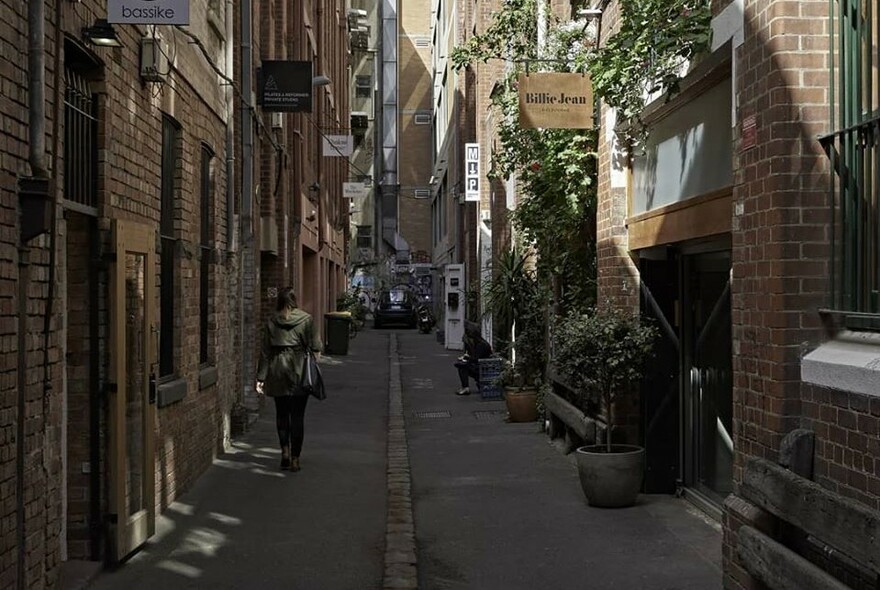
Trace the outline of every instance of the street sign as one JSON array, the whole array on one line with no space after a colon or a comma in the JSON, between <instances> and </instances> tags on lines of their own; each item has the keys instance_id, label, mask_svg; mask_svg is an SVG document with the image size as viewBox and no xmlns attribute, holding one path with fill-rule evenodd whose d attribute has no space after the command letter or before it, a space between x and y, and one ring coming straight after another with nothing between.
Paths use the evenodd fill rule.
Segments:
<instances>
[{"instance_id":1,"label":"street sign","mask_svg":"<svg viewBox=\"0 0 880 590\"><path fill-rule=\"evenodd\" d=\"M349 199L360 198L366 196L366 187L363 182L343 182L343 197Z\"/></svg>"},{"instance_id":2,"label":"street sign","mask_svg":"<svg viewBox=\"0 0 880 590\"><path fill-rule=\"evenodd\" d=\"M264 112L311 112L313 70L311 61L290 61L268 60L262 62L259 79L258 103L262 108Z\"/></svg>"},{"instance_id":3,"label":"street sign","mask_svg":"<svg viewBox=\"0 0 880 590\"><path fill-rule=\"evenodd\" d=\"M107 7L107 22L113 24L143 24L166 25L190 25L189 12L190 0L108 0Z\"/></svg>"},{"instance_id":4,"label":"street sign","mask_svg":"<svg viewBox=\"0 0 880 590\"><path fill-rule=\"evenodd\" d=\"M322 152L324 157L350 157L353 151L353 135L327 135L323 137L323 150Z\"/></svg>"},{"instance_id":5,"label":"street sign","mask_svg":"<svg viewBox=\"0 0 880 590\"><path fill-rule=\"evenodd\" d=\"M465 201L480 201L480 146L476 143L465 143Z\"/></svg>"}]
</instances>

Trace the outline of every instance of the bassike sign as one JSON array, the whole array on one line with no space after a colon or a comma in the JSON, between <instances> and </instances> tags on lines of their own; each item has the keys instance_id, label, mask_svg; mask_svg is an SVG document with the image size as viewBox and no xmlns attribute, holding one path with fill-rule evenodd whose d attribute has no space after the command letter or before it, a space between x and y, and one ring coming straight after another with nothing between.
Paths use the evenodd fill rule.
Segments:
<instances>
[{"instance_id":1,"label":"bassike sign","mask_svg":"<svg viewBox=\"0 0 880 590\"><path fill-rule=\"evenodd\" d=\"M131 24L180 25L186 25L190 24L189 13L189 0L108 0L107 7L108 12L107 19L108 23Z\"/></svg>"},{"instance_id":2,"label":"bassike sign","mask_svg":"<svg viewBox=\"0 0 880 590\"><path fill-rule=\"evenodd\" d=\"M522 128L563 128L584 129L593 127L593 96L589 77L583 74L573 73L532 73L520 75L518 79L519 101L519 123Z\"/></svg>"},{"instance_id":3,"label":"bassike sign","mask_svg":"<svg viewBox=\"0 0 880 590\"><path fill-rule=\"evenodd\" d=\"M465 201L480 201L480 146L476 143L465 143Z\"/></svg>"}]
</instances>

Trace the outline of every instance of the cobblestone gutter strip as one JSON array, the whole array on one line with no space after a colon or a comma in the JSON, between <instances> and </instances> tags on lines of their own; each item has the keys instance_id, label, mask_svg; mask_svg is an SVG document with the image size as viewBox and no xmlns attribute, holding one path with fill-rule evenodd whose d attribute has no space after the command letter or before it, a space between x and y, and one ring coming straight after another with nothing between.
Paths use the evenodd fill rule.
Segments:
<instances>
[{"instance_id":1,"label":"cobblestone gutter strip","mask_svg":"<svg viewBox=\"0 0 880 590\"><path fill-rule=\"evenodd\" d=\"M418 581L415 530L412 509L410 472L407 442L403 410L402 391L397 335L392 334L390 338L390 352L389 356L390 368L387 445L387 499L386 546L384 558L384 571L383 588L388 590L393 589L418 589Z\"/></svg>"}]
</instances>

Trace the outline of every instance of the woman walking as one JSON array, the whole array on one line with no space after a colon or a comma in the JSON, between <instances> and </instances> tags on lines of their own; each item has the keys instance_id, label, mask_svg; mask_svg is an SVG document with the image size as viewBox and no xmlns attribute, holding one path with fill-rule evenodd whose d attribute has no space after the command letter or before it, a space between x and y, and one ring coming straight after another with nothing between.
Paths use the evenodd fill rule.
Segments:
<instances>
[{"instance_id":1,"label":"woman walking","mask_svg":"<svg viewBox=\"0 0 880 590\"><path fill-rule=\"evenodd\" d=\"M263 338L261 357L257 373L256 392L273 398L276 408L276 423L282 455L280 469L285 470L300 471L300 457L304 436L304 416L308 395L299 385L307 346L318 355L322 346L311 316L298 308L294 290L288 286L280 291L277 298L277 309L275 315L267 322Z\"/></svg>"}]
</instances>

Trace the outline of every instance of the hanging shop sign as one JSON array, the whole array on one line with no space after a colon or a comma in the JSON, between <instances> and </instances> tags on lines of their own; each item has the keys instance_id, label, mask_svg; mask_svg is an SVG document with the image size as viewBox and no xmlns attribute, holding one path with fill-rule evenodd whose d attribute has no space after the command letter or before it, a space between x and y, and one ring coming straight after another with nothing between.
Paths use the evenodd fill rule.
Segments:
<instances>
[{"instance_id":1,"label":"hanging shop sign","mask_svg":"<svg viewBox=\"0 0 880 590\"><path fill-rule=\"evenodd\" d=\"M265 112L311 112L313 70L311 61L291 61L270 60L262 62L258 77L258 103Z\"/></svg>"},{"instance_id":2,"label":"hanging shop sign","mask_svg":"<svg viewBox=\"0 0 880 590\"><path fill-rule=\"evenodd\" d=\"M190 0L107 0L107 22L113 24L142 24L165 25L190 25L189 14L189 8Z\"/></svg>"},{"instance_id":3,"label":"hanging shop sign","mask_svg":"<svg viewBox=\"0 0 880 590\"><path fill-rule=\"evenodd\" d=\"M323 156L328 157L350 157L353 151L353 135L325 135L323 138Z\"/></svg>"},{"instance_id":4,"label":"hanging shop sign","mask_svg":"<svg viewBox=\"0 0 880 590\"><path fill-rule=\"evenodd\" d=\"M593 95L589 77L585 74L573 73L541 73L520 74L518 79L519 105L519 123L522 128L561 128L584 129L593 128Z\"/></svg>"},{"instance_id":5,"label":"hanging shop sign","mask_svg":"<svg viewBox=\"0 0 880 590\"><path fill-rule=\"evenodd\" d=\"M366 196L367 189L363 182L343 182L343 197L349 199L361 198Z\"/></svg>"},{"instance_id":6,"label":"hanging shop sign","mask_svg":"<svg viewBox=\"0 0 880 590\"><path fill-rule=\"evenodd\" d=\"M465 143L465 201L480 201L480 146L476 143Z\"/></svg>"}]
</instances>

